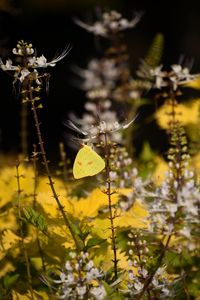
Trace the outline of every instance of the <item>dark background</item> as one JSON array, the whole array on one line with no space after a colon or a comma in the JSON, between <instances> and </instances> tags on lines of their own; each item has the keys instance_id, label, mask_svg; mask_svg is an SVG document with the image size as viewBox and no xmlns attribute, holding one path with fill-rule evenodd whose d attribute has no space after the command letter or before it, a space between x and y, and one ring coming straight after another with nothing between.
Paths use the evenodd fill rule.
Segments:
<instances>
[{"instance_id":1,"label":"dark background","mask_svg":"<svg viewBox=\"0 0 200 300\"><path fill-rule=\"evenodd\" d=\"M194 73L200 72L200 12L198 1L141 1L115 0L111 1L79 0L32 0L16 1L0 0L0 55L5 60L10 54L17 41L23 39L33 44L39 55L44 54L50 61L57 51L66 47L69 43L73 46L68 56L54 68L49 70L51 74L49 95L44 100L44 109L41 113L45 141L50 157L58 157L58 143L65 138L65 129L62 123L71 110L80 114L85 100L84 93L75 86L74 82L75 76L71 70L71 66L75 64L84 67L90 58L96 55L95 41L94 36L74 24L73 18L78 17L85 21L95 19L95 9L116 9L123 13L127 18L131 18L133 11L143 11L144 15L136 27L126 32L125 36L129 49L131 67L133 74L139 63L139 59L143 57L148 49L155 34L159 32L163 33L165 38L165 45L162 62L167 66L178 62L181 54L186 58L194 60L192 71ZM1 97L0 122L0 151L4 153L19 152L19 136L20 128L19 123L19 95L14 95L12 87L12 78L0 70L0 93ZM30 147L34 139L34 127L31 123L29 131Z\"/></svg>"}]
</instances>

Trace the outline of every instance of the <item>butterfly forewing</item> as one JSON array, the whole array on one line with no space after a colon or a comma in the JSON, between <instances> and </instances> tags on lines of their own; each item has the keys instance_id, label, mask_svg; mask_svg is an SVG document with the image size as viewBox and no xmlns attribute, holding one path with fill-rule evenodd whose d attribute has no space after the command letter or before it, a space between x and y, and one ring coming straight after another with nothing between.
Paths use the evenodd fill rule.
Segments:
<instances>
[{"instance_id":1,"label":"butterfly forewing","mask_svg":"<svg viewBox=\"0 0 200 300\"><path fill-rule=\"evenodd\" d=\"M81 178L89 176L93 176L97 174L102 171L105 167L105 163L103 159L93 150L88 146L86 145L84 145L79 151L76 156L73 168L73 172L74 178L78 179Z\"/></svg>"}]
</instances>

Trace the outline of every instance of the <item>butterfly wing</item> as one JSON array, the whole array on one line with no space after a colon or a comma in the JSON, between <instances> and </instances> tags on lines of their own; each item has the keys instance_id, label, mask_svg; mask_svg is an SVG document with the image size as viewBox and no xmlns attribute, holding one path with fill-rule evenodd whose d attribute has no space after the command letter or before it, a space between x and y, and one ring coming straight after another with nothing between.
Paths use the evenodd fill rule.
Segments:
<instances>
[{"instance_id":1,"label":"butterfly wing","mask_svg":"<svg viewBox=\"0 0 200 300\"><path fill-rule=\"evenodd\" d=\"M81 178L89 176L93 176L97 174L102 171L105 167L105 163L103 159L93 150L88 146L84 145L78 152L74 162L73 168L73 172L74 178L78 179Z\"/></svg>"}]
</instances>

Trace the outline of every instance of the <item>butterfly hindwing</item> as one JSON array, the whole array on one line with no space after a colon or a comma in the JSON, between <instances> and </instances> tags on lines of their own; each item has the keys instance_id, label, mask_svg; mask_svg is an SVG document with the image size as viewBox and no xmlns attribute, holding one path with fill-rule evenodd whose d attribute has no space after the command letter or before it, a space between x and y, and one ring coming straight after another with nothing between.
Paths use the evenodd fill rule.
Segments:
<instances>
[{"instance_id":1,"label":"butterfly hindwing","mask_svg":"<svg viewBox=\"0 0 200 300\"><path fill-rule=\"evenodd\" d=\"M89 176L93 176L97 174L102 171L105 167L105 163L103 159L93 150L88 146L84 145L78 152L74 162L73 168L73 172L74 178L78 179L81 178Z\"/></svg>"}]
</instances>

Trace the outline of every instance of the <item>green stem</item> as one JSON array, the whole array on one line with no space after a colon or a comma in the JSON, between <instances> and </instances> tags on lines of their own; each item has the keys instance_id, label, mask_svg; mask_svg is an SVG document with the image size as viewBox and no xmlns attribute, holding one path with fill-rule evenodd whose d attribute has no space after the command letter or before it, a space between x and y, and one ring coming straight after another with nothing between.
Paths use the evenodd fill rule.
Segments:
<instances>
[{"instance_id":1,"label":"green stem","mask_svg":"<svg viewBox=\"0 0 200 300\"><path fill-rule=\"evenodd\" d=\"M49 184L51 189L55 200L61 213L65 223L67 227L70 231L72 237L76 245L77 249L81 250L82 246L80 243L81 241L77 239L77 238L72 228L70 220L69 220L67 215L64 210L64 208L61 203L55 189L53 180L52 179L49 167L49 162L47 159L41 132L40 128L40 124L37 113L35 105L35 101L33 98L31 86L30 85L29 94L29 98L31 102L31 105L34 119L36 128L37 135L38 137L39 143L38 143L40 148L42 157L46 172L47 178L48 176Z\"/></svg>"},{"instance_id":2,"label":"green stem","mask_svg":"<svg viewBox=\"0 0 200 300\"><path fill-rule=\"evenodd\" d=\"M20 228L20 231L21 243L24 254L26 266L28 282L30 290L31 295L31 299L34 300L34 295L32 287L32 278L31 274L30 267L29 259L27 249L24 240L23 226L21 214L21 207L20 202L22 189L21 191L20 181L19 168L19 162L16 166L16 173L17 183L18 201L18 216Z\"/></svg>"},{"instance_id":3,"label":"green stem","mask_svg":"<svg viewBox=\"0 0 200 300\"><path fill-rule=\"evenodd\" d=\"M108 198L109 218L111 227L110 226L111 232L111 239L113 254L114 272L114 280L117 280L118 276L118 268L117 264L118 264L117 254L116 239L115 232L114 219L115 217L112 210L112 196L113 192L111 190L110 170L110 151L109 147L110 147L108 143L107 134L105 133L105 147L106 169L106 178L107 188L106 193L108 197Z\"/></svg>"},{"instance_id":4,"label":"green stem","mask_svg":"<svg viewBox=\"0 0 200 300\"><path fill-rule=\"evenodd\" d=\"M32 158L33 162L34 178L34 182L33 199L33 207L36 211L37 197L37 192L36 194L37 188L37 166L36 159L37 161L36 152L36 145L33 145L34 150L33 152L33 156ZM36 229L36 240L38 248L39 253L41 258L42 264L43 273L44 272L46 272L46 269L44 255L42 247L40 241L39 236L39 232L37 228Z\"/></svg>"},{"instance_id":5,"label":"green stem","mask_svg":"<svg viewBox=\"0 0 200 300\"><path fill-rule=\"evenodd\" d=\"M28 123L27 125L28 113L28 108L27 103L22 103L21 106L21 133L20 131L21 139L21 148L22 154L26 157L28 154L28 134L27 129Z\"/></svg>"},{"instance_id":6,"label":"green stem","mask_svg":"<svg viewBox=\"0 0 200 300\"><path fill-rule=\"evenodd\" d=\"M146 291L147 293L148 289L148 288L152 281L158 269L162 263L162 262L164 258L169 244L172 236L172 235L171 233L168 237L165 245L162 252L161 253L158 259L156 266L149 277L148 278L140 294L139 295L138 300L142 299Z\"/></svg>"},{"instance_id":7,"label":"green stem","mask_svg":"<svg viewBox=\"0 0 200 300\"><path fill-rule=\"evenodd\" d=\"M68 191L68 187L66 183L67 183L68 179L67 164L67 160L66 153L64 147L64 145L61 141L59 145L60 151L61 161L63 169L63 177L66 188L67 193Z\"/></svg>"}]
</instances>

